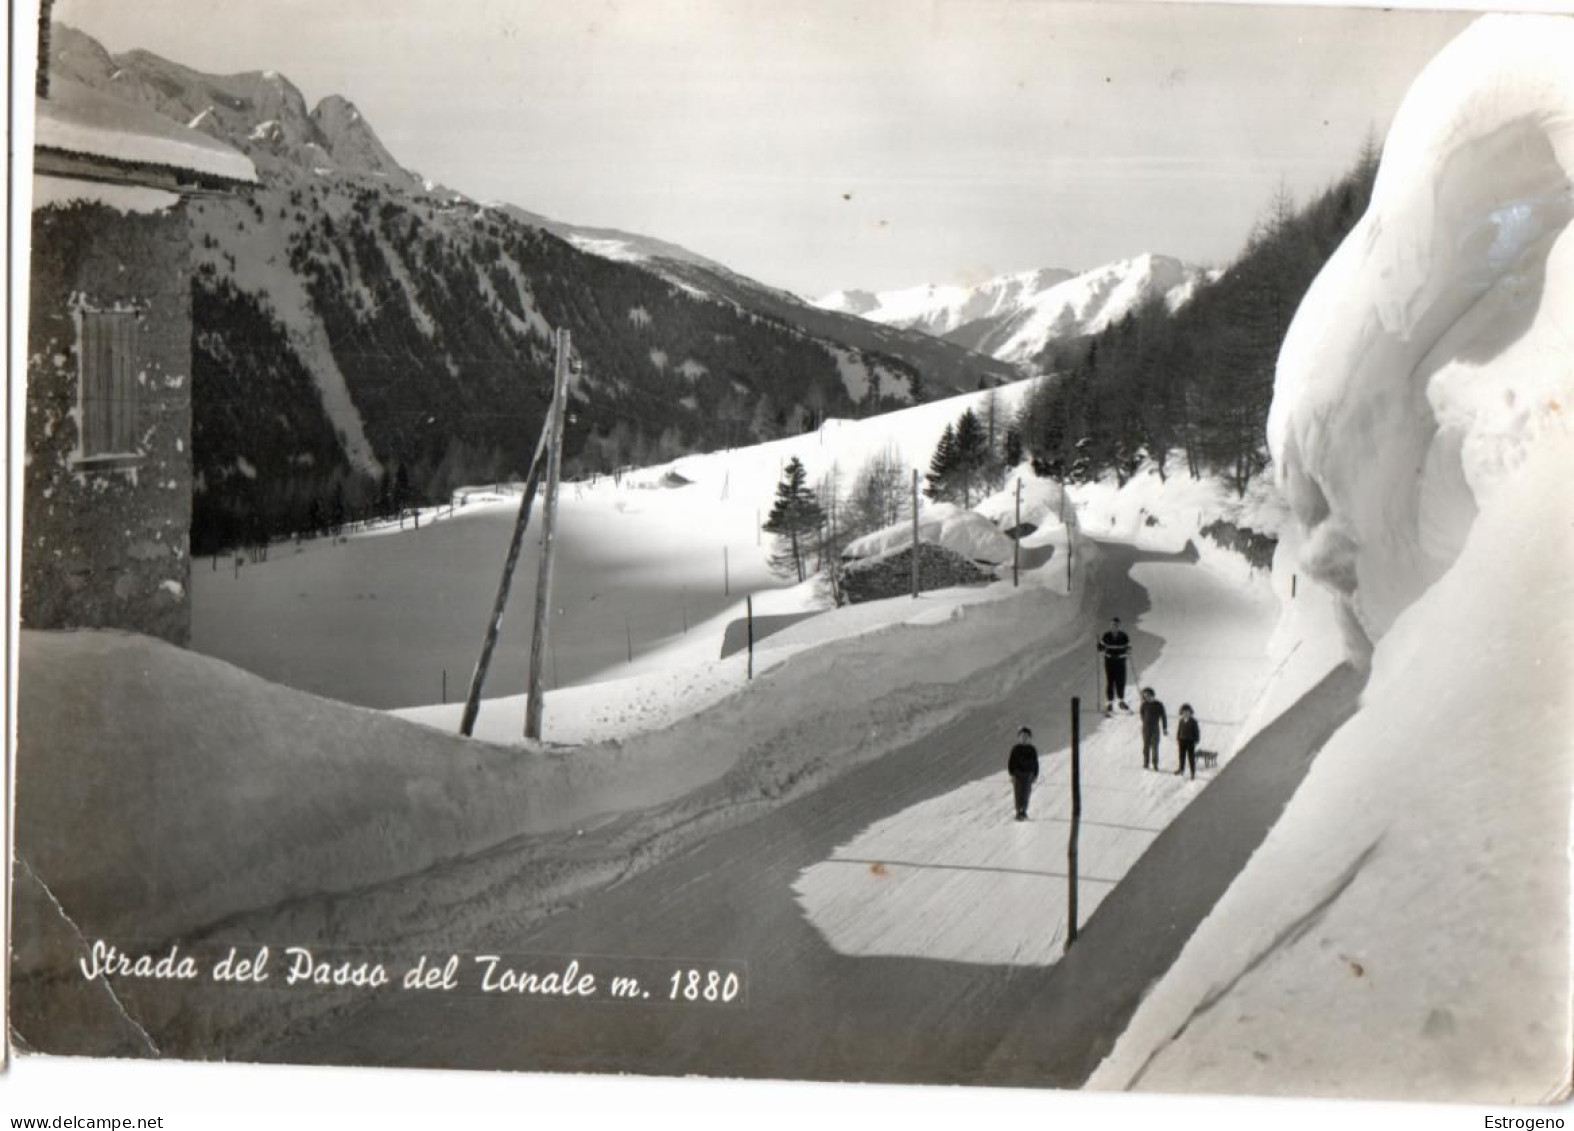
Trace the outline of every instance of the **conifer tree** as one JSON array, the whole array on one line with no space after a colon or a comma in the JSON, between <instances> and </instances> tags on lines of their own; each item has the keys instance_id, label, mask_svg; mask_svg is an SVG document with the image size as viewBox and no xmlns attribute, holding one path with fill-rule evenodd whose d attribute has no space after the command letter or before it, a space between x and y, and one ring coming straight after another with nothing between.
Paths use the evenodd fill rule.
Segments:
<instances>
[{"instance_id":1,"label":"conifer tree","mask_svg":"<svg viewBox=\"0 0 1574 1131\"><path fill-rule=\"evenodd\" d=\"M1023 447L1020 433L1017 428L1013 427L1006 431L1004 443L1004 462L1008 468L1015 468L1021 464L1023 457Z\"/></svg>"},{"instance_id":2,"label":"conifer tree","mask_svg":"<svg viewBox=\"0 0 1574 1131\"><path fill-rule=\"evenodd\" d=\"M986 437L984 426L970 407L959 418L955 431L955 469L953 475L953 502L959 493L962 507L970 507L975 499L985 495L995 474L997 459Z\"/></svg>"},{"instance_id":3,"label":"conifer tree","mask_svg":"<svg viewBox=\"0 0 1574 1131\"><path fill-rule=\"evenodd\" d=\"M925 493L931 500L956 502L966 507L985 494L1004 477L998 456L986 438L984 425L972 409L967 409L953 425L948 423L932 458Z\"/></svg>"},{"instance_id":4,"label":"conifer tree","mask_svg":"<svg viewBox=\"0 0 1574 1131\"><path fill-rule=\"evenodd\" d=\"M823 513L813 491L807 486L805 469L798 457L792 457L784 469L782 479L778 484L775 501L762 529L776 536L775 549L770 558L771 569L784 577L795 576L800 583L805 579L805 559L809 551L815 547L817 534L823 521Z\"/></svg>"},{"instance_id":5,"label":"conifer tree","mask_svg":"<svg viewBox=\"0 0 1574 1131\"><path fill-rule=\"evenodd\" d=\"M949 499L951 491L951 482L957 466L957 448L955 426L948 422L932 456L924 493L929 498L935 500Z\"/></svg>"}]
</instances>

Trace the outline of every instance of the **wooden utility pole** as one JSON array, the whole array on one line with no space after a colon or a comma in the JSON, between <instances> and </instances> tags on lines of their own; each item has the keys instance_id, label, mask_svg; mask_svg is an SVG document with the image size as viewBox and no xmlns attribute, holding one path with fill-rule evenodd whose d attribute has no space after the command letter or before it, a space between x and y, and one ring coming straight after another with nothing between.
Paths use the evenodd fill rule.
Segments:
<instances>
[{"instance_id":1,"label":"wooden utility pole","mask_svg":"<svg viewBox=\"0 0 1574 1131\"><path fill-rule=\"evenodd\" d=\"M1066 546L1067 580L1067 592L1069 597L1072 584L1072 568L1073 536L1068 517L1067 508L1067 499L1064 476L1060 481L1061 492L1060 511Z\"/></svg>"},{"instance_id":2,"label":"wooden utility pole","mask_svg":"<svg viewBox=\"0 0 1574 1131\"><path fill-rule=\"evenodd\" d=\"M747 644L747 678L752 681L754 657L754 629L752 607L752 595L747 595L746 600Z\"/></svg>"},{"instance_id":3,"label":"wooden utility pole","mask_svg":"<svg viewBox=\"0 0 1574 1131\"><path fill-rule=\"evenodd\" d=\"M912 558L911 579L912 597L916 600L919 594L919 517L918 490L919 472L915 467L912 472L912 485L911 489L912 505Z\"/></svg>"},{"instance_id":4,"label":"wooden utility pole","mask_svg":"<svg viewBox=\"0 0 1574 1131\"><path fill-rule=\"evenodd\" d=\"M1019 586L1020 559L1020 541L1022 537L1020 512L1021 506L1022 482L1019 476L1016 484L1015 501L1015 523L1013 561L1013 587Z\"/></svg>"},{"instance_id":5,"label":"wooden utility pole","mask_svg":"<svg viewBox=\"0 0 1574 1131\"><path fill-rule=\"evenodd\" d=\"M560 328L557 332L557 346L551 431L547 460L541 550L535 611L530 651L529 677L524 732L526 738L539 739L541 735L543 708L543 654L549 627L548 619L555 545L555 516L561 465L563 432L566 419L565 397L571 344L569 331Z\"/></svg>"},{"instance_id":6,"label":"wooden utility pole","mask_svg":"<svg viewBox=\"0 0 1574 1131\"><path fill-rule=\"evenodd\" d=\"M1081 808L1080 777L1080 700L1074 696L1071 701L1071 789L1072 803L1070 829L1068 841L1068 888L1066 950L1076 941L1078 926L1078 843Z\"/></svg>"},{"instance_id":7,"label":"wooden utility pole","mask_svg":"<svg viewBox=\"0 0 1574 1131\"><path fill-rule=\"evenodd\" d=\"M512 579L536 494L552 427L551 413L544 423L529 469L491 616L488 622L481 650L468 690L460 728L461 735L471 736L478 713L481 693L487 675L509 595Z\"/></svg>"}]
</instances>

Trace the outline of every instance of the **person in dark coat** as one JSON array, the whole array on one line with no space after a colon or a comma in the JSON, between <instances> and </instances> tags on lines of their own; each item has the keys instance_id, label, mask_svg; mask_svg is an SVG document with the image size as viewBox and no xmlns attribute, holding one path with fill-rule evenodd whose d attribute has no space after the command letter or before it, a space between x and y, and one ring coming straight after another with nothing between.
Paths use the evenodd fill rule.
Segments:
<instances>
[{"instance_id":1,"label":"person in dark coat","mask_svg":"<svg viewBox=\"0 0 1574 1131\"><path fill-rule=\"evenodd\" d=\"M1017 735L1017 739L1010 752L1008 760L1008 771L1013 783L1016 819L1021 822L1027 820L1029 799L1033 785L1039 775L1039 763L1038 754L1031 740L1032 734L1030 728L1022 726Z\"/></svg>"},{"instance_id":2,"label":"person in dark coat","mask_svg":"<svg viewBox=\"0 0 1574 1131\"><path fill-rule=\"evenodd\" d=\"M1164 704L1157 699L1152 688L1144 688L1141 692L1140 714L1142 730L1144 769L1160 770L1160 731L1168 735L1167 715Z\"/></svg>"},{"instance_id":3,"label":"person in dark coat","mask_svg":"<svg viewBox=\"0 0 1574 1131\"><path fill-rule=\"evenodd\" d=\"M1106 701L1106 714L1112 713L1116 702L1122 710L1130 710L1125 700L1127 658L1132 650L1129 638L1121 628L1120 618L1113 618L1109 629L1099 638L1097 646L1104 661Z\"/></svg>"},{"instance_id":4,"label":"person in dark coat","mask_svg":"<svg viewBox=\"0 0 1574 1131\"><path fill-rule=\"evenodd\" d=\"M1189 767L1191 780L1195 780L1196 762L1196 753L1200 740L1200 729L1190 704L1183 704L1180 708L1176 734L1179 754L1179 766L1175 772L1178 776Z\"/></svg>"}]
</instances>

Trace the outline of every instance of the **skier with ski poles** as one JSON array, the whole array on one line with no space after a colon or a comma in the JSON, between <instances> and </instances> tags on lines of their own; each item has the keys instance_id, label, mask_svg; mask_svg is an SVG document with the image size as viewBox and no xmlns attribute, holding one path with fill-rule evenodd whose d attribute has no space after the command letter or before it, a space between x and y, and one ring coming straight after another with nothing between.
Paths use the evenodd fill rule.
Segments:
<instances>
[{"instance_id":1,"label":"skier with ski poles","mask_svg":"<svg viewBox=\"0 0 1574 1131\"><path fill-rule=\"evenodd\" d=\"M1126 668L1131 649L1130 639L1122 629L1120 620L1117 616L1111 620L1110 628L1098 640L1097 649L1104 659L1106 715L1112 715L1116 702L1122 710L1130 711L1124 697L1127 679Z\"/></svg>"}]
</instances>

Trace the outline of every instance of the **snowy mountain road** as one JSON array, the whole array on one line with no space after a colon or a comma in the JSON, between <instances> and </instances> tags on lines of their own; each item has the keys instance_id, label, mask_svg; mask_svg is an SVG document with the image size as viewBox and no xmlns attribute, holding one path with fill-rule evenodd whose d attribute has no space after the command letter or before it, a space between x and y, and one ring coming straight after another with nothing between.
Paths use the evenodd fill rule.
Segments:
<instances>
[{"instance_id":1,"label":"snowy mountain road","mask_svg":"<svg viewBox=\"0 0 1574 1131\"><path fill-rule=\"evenodd\" d=\"M935 733L754 819L729 827L548 919L507 948L511 954L539 956L628 956L644 970L741 970L747 987L732 1004L687 1004L487 995L383 995L307 1032L260 1050L262 1059L294 1062L916 1082L1078 1086L1112 1042L1148 984L1159 977L1267 829L1326 734L1288 718L1265 730L1173 826L1089 920L1069 957L1050 967L843 955L830 947L794 897L794 880L875 821L999 771L1021 718L1035 718L1042 745L1053 749L1068 730L1070 697L1088 698L1094 674L1088 651L1073 647L989 710L966 715ZM1132 625L1149 600L1130 572L1139 561L1175 561L1121 544L1106 544L1098 565L1099 618L1119 614ZM1132 634L1139 666L1149 668L1165 642L1140 630ZM1352 681L1332 678L1318 693L1353 702ZM1130 723L1084 712L1085 733ZM1212 847L1178 854L1167 846L1177 839ZM1188 898L1168 901L1152 898L1153 886ZM1001 815L1006 820L1008 798L1002 774ZM1064 868L1058 855L1044 869Z\"/></svg>"}]
</instances>

